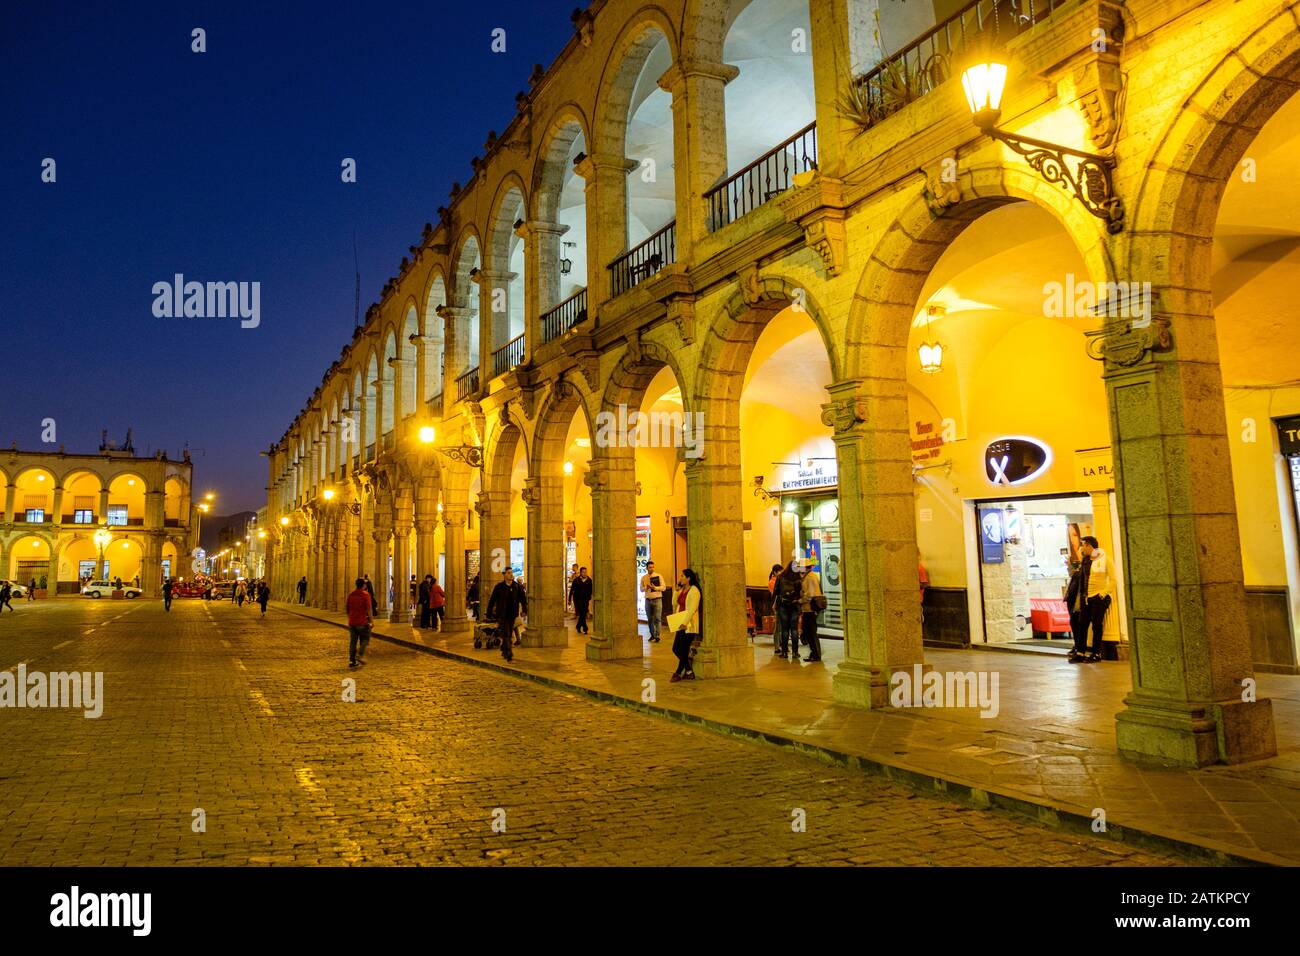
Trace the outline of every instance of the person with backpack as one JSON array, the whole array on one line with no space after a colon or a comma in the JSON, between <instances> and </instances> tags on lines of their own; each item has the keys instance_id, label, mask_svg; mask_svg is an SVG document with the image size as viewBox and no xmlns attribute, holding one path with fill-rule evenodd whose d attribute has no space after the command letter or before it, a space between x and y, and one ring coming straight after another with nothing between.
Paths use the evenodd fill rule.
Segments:
<instances>
[{"instance_id":1,"label":"person with backpack","mask_svg":"<svg viewBox=\"0 0 1300 956\"><path fill-rule=\"evenodd\" d=\"M11 603L12 593L12 587L6 580L0 587L0 613L3 613L3 608L8 607L10 611L16 613Z\"/></svg>"},{"instance_id":2,"label":"person with backpack","mask_svg":"<svg viewBox=\"0 0 1300 956\"><path fill-rule=\"evenodd\" d=\"M777 634L775 656L784 659L799 660L799 638L798 631L802 598L802 579L795 566L795 560L791 560L776 579L774 589L774 605L776 613Z\"/></svg>"},{"instance_id":3,"label":"person with backpack","mask_svg":"<svg viewBox=\"0 0 1300 956\"><path fill-rule=\"evenodd\" d=\"M694 680L693 661L695 651L701 638L701 613L702 593L698 576L692 568L684 568L678 577L677 613L672 616L676 620L679 614L685 616L677 620L674 630L673 651L679 663L669 682L678 682L682 680Z\"/></svg>"}]
</instances>

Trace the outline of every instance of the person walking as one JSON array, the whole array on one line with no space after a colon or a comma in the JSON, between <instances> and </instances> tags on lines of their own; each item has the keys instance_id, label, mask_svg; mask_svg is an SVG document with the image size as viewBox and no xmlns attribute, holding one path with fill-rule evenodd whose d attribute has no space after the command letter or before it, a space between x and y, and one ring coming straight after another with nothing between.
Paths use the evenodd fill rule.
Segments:
<instances>
[{"instance_id":1,"label":"person walking","mask_svg":"<svg viewBox=\"0 0 1300 956\"><path fill-rule=\"evenodd\" d=\"M685 614L684 618L678 620L674 629L673 652L678 660L678 665L669 682L694 679L693 662L694 652L701 635L701 616L700 612L702 593L698 576L693 569L686 568L681 571L678 580L677 613L672 618Z\"/></svg>"},{"instance_id":2,"label":"person walking","mask_svg":"<svg viewBox=\"0 0 1300 956\"><path fill-rule=\"evenodd\" d=\"M664 584L662 577L655 570L655 565L653 561L648 561L646 567L646 574L642 577L640 586L644 596L650 643L660 643L660 633L662 620Z\"/></svg>"},{"instance_id":3,"label":"person walking","mask_svg":"<svg viewBox=\"0 0 1300 956\"><path fill-rule=\"evenodd\" d=\"M237 583L235 594L235 599L238 607L242 607L247 596L246 585L242 580Z\"/></svg>"},{"instance_id":4,"label":"person walking","mask_svg":"<svg viewBox=\"0 0 1300 956\"><path fill-rule=\"evenodd\" d=\"M804 572L801 584L801 625L803 641L809 646L809 655L804 662L817 662L822 660L821 646L818 631L818 616L826 607L826 599L822 591L819 573L815 569L815 561L810 558L804 561Z\"/></svg>"},{"instance_id":5,"label":"person walking","mask_svg":"<svg viewBox=\"0 0 1300 956\"><path fill-rule=\"evenodd\" d=\"M430 627L434 628L436 620L436 629L441 632L443 628L446 598L444 590L437 582L436 578L430 577Z\"/></svg>"},{"instance_id":6,"label":"person walking","mask_svg":"<svg viewBox=\"0 0 1300 956\"><path fill-rule=\"evenodd\" d=\"M297 584L297 590L298 602L301 606L305 603L308 586L307 578L303 575Z\"/></svg>"},{"instance_id":7,"label":"person walking","mask_svg":"<svg viewBox=\"0 0 1300 956\"><path fill-rule=\"evenodd\" d=\"M261 614L264 618L270 596L270 588L266 581L261 581L258 585L256 595L256 599L261 609Z\"/></svg>"},{"instance_id":8,"label":"person walking","mask_svg":"<svg viewBox=\"0 0 1300 956\"><path fill-rule=\"evenodd\" d=\"M1080 549L1082 559L1078 570L1072 575L1067 591L1067 607L1070 611L1075 646L1068 656L1069 663L1093 663L1102 660L1105 619L1112 600L1112 585L1107 556L1093 535L1081 538ZM1092 637L1091 647L1087 646L1089 629Z\"/></svg>"},{"instance_id":9,"label":"person walking","mask_svg":"<svg viewBox=\"0 0 1300 956\"><path fill-rule=\"evenodd\" d=\"M418 606L418 596L419 584L416 575L412 574L409 581L408 588L408 613L413 623L415 620L415 616Z\"/></svg>"},{"instance_id":10,"label":"person walking","mask_svg":"<svg viewBox=\"0 0 1300 956\"><path fill-rule=\"evenodd\" d=\"M419 583L416 596L419 611L418 628L425 629L431 627L431 601L430 584L433 576L427 574Z\"/></svg>"},{"instance_id":11,"label":"person walking","mask_svg":"<svg viewBox=\"0 0 1300 956\"><path fill-rule=\"evenodd\" d=\"M574 609L577 616L576 633L589 634L587 616L593 592L593 580L588 576L586 567L581 567L577 577L573 580L570 590Z\"/></svg>"},{"instance_id":12,"label":"person walking","mask_svg":"<svg viewBox=\"0 0 1300 956\"><path fill-rule=\"evenodd\" d=\"M34 602L36 599L37 582L35 578L32 578L27 591L28 602Z\"/></svg>"},{"instance_id":13,"label":"person walking","mask_svg":"<svg viewBox=\"0 0 1300 956\"><path fill-rule=\"evenodd\" d=\"M164 583L162 590L163 594L165 611L169 613L173 597L173 589L174 587L172 578L167 578Z\"/></svg>"},{"instance_id":14,"label":"person walking","mask_svg":"<svg viewBox=\"0 0 1300 956\"><path fill-rule=\"evenodd\" d=\"M11 585L6 580L0 587L0 615L5 607L8 607L10 611L16 613L11 603L12 591Z\"/></svg>"},{"instance_id":15,"label":"person walking","mask_svg":"<svg viewBox=\"0 0 1300 956\"><path fill-rule=\"evenodd\" d=\"M366 587L366 581L359 577L355 582L355 588L346 599L349 633L349 668L355 668L366 663L365 657L371 635L373 595Z\"/></svg>"},{"instance_id":16,"label":"person walking","mask_svg":"<svg viewBox=\"0 0 1300 956\"><path fill-rule=\"evenodd\" d=\"M371 603L372 613L377 613L377 601L375 597L373 585L368 574L363 575L364 588L370 597ZM305 595L305 577L300 584L300 588Z\"/></svg>"},{"instance_id":17,"label":"person walking","mask_svg":"<svg viewBox=\"0 0 1300 956\"><path fill-rule=\"evenodd\" d=\"M497 632L501 639L502 655L507 662L513 659L513 641L514 631L521 615L527 612L526 597L519 583L514 580L513 569L507 567L503 572L503 580L496 585L491 593L484 618L497 621Z\"/></svg>"},{"instance_id":18,"label":"person walking","mask_svg":"<svg viewBox=\"0 0 1300 956\"><path fill-rule=\"evenodd\" d=\"M777 577L774 583L774 596L777 632L775 656L784 659L799 660L799 642L798 629L802 596L802 581L793 558Z\"/></svg>"}]
</instances>

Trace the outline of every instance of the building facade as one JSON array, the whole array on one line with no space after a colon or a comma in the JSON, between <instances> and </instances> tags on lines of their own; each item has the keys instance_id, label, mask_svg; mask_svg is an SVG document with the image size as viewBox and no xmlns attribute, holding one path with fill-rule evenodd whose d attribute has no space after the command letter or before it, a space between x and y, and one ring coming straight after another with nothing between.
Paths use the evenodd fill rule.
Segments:
<instances>
[{"instance_id":1,"label":"building facade","mask_svg":"<svg viewBox=\"0 0 1300 956\"><path fill-rule=\"evenodd\" d=\"M101 574L130 583L137 580L146 597L159 597L165 576L191 576L191 552L197 544L197 511L191 503L192 463L168 460L160 451L154 458L138 458L130 451L106 450L97 455L20 451L15 447L0 454L0 484L4 491L4 510L0 533L0 567L5 577L25 583L35 580L50 595L79 593L82 583ZM108 532L103 551L96 537L98 531Z\"/></svg>"},{"instance_id":2,"label":"building facade","mask_svg":"<svg viewBox=\"0 0 1300 956\"><path fill-rule=\"evenodd\" d=\"M1115 593L1106 636L1131 668L1133 687L1115 727L1124 756L1188 765L1255 759L1275 752L1272 707L1251 692L1257 667L1295 672L1300 599L1297 547L1300 394L1277 307L1300 263L1295 226L1300 4L1259 0L1063 0L894 3L874 0L599 0L574 16L574 35L549 69L536 71L507 130L490 134L466 184L457 184L269 456L268 563L279 595L305 574L311 603L339 609L354 576L368 573L393 620L404 619L407 576L435 573L459 613L476 572L489 584L507 564L523 571L531 601L527 644L563 645L566 568L585 563L595 578L595 619L585 649L593 661L641 657L637 579L647 557L673 576L688 564L703 578L704 637L696 668L706 678L752 674L746 600L761 599L771 565L808 555L821 567L830 603L822 622L845 642L833 685L842 703L884 707L892 674L925 661L925 644L1029 641L1090 533L1110 554ZM1009 65L1000 112L974 123L960 74L967 59L997 47ZM929 577L922 619L917 563Z\"/></svg>"}]
</instances>

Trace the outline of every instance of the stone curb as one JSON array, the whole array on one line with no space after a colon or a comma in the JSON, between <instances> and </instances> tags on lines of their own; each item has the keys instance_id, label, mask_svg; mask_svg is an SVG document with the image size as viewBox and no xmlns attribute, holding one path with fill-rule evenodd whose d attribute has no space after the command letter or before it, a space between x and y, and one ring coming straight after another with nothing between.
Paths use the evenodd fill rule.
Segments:
<instances>
[{"instance_id":1,"label":"stone curb","mask_svg":"<svg viewBox=\"0 0 1300 956\"><path fill-rule=\"evenodd\" d=\"M1077 836L1095 837L1090 816L1020 795L1005 793L950 777L942 777L926 772L902 767L874 758L800 741L779 734L715 720L514 668L490 659L472 657L372 630L372 637L419 652L515 677L568 693L578 694L643 714L657 716L727 736L774 746L901 784L918 791L938 794L979 809L1001 810ZM1233 848L1213 840L1194 841L1185 836L1108 822L1105 837L1112 841L1155 850L1173 850L1209 866L1295 866L1292 861L1267 853ZM346 630L348 625L289 608L272 605L273 609Z\"/></svg>"}]
</instances>

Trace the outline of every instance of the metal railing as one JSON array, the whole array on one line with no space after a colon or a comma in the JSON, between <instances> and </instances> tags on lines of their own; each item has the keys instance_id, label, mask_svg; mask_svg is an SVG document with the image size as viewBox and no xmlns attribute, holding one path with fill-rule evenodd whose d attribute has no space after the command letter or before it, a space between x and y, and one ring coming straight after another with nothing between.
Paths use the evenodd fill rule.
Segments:
<instances>
[{"instance_id":1,"label":"metal railing","mask_svg":"<svg viewBox=\"0 0 1300 956\"><path fill-rule=\"evenodd\" d=\"M790 187L796 174L817 169L817 150L816 125L814 121L705 194L709 212L708 231L715 231L760 207Z\"/></svg>"},{"instance_id":2,"label":"metal railing","mask_svg":"<svg viewBox=\"0 0 1300 956\"><path fill-rule=\"evenodd\" d=\"M673 220L641 243L616 258L608 267L611 273L611 294L616 297L658 272L663 266L676 261L675 228L676 224Z\"/></svg>"},{"instance_id":3,"label":"metal railing","mask_svg":"<svg viewBox=\"0 0 1300 956\"><path fill-rule=\"evenodd\" d=\"M493 376L500 375L514 367L523 364L525 348L525 335L521 334L493 352Z\"/></svg>"},{"instance_id":4,"label":"metal railing","mask_svg":"<svg viewBox=\"0 0 1300 956\"><path fill-rule=\"evenodd\" d=\"M365 457L368 462L375 458L375 443L369 443L366 447Z\"/></svg>"},{"instance_id":5,"label":"metal railing","mask_svg":"<svg viewBox=\"0 0 1300 956\"><path fill-rule=\"evenodd\" d=\"M855 79L854 118L860 125L869 127L936 88L961 68L958 59L976 38L1005 40L1019 35L1050 16L1066 0L975 0L920 36L898 52L883 58L874 68Z\"/></svg>"},{"instance_id":6,"label":"metal railing","mask_svg":"<svg viewBox=\"0 0 1300 956\"><path fill-rule=\"evenodd\" d=\"M443 409L444 393L441 390L426 402L426 407L429 412L441 415Z\"/></svg>"},{"instance_id":7,"label":"metal railing","mask_svg":"<svg viewBox=\"0 0 1300 956\"><path fill-rule=\"evenodd\" d=\"M542 342L548 342L560 336L587 318L587 291L584 287L542 315Z\"/></svg>"},{"instance_id":8,"label":"metal railing","mask_svg":"<svg viewBox=\"0 0 1300 956\"><path fill-rule=\"evenodd\" d=\"M471 395L477 394L480 386L479 370L477 366L460 374L456 380L456 388L457 400L462 400Z\"/></svg>"},{"instance_id":9,"label":"metal railing","mask_svg":"<svg viewBox=\"0 0 1300 956\"><path fill-rule=\"evenodd\" d=\"M395 447L395 432L391 430L382 435L382 447L384 451L392 451Z\"/></svg>"}]
</instances>

